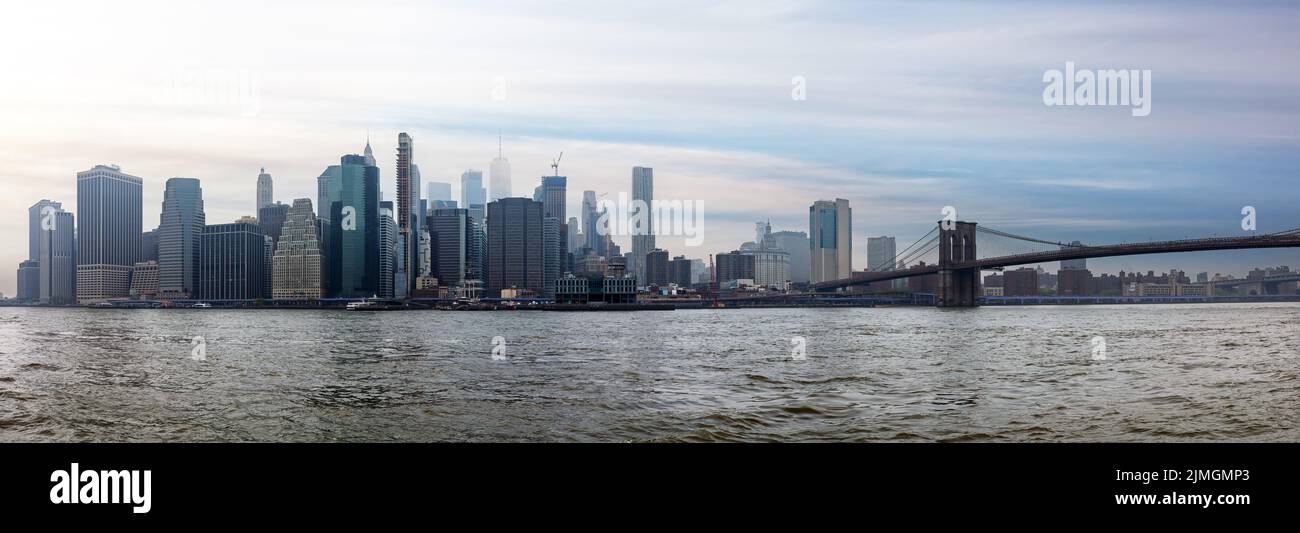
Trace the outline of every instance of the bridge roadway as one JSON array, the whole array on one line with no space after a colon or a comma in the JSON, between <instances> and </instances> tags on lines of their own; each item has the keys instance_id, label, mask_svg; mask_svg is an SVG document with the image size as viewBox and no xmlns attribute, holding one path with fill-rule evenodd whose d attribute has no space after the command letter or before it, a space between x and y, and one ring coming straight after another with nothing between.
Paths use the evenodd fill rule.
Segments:
<instances>
[{"instance_id":1,"label":"bridge roadway","mask_svg":"<svg viewBox=\"0 0 1300 533\"><path fill-rule=\"evenodd\" d=\"M942 270L956 270L971 269L988 270L1011 266L1053 262L1076 259L1167 253L1239 249L1250 249L1300 247L1300 232L1254 236L1181 240L1109 245L1069 247L1058 250L1003 256L954 263L944 266L938 264L899 270L867 273L855 278L833 280L812 285L812 290L825 292L847 287L910 277L937 274Z\"/></svg>"}]
</instances>

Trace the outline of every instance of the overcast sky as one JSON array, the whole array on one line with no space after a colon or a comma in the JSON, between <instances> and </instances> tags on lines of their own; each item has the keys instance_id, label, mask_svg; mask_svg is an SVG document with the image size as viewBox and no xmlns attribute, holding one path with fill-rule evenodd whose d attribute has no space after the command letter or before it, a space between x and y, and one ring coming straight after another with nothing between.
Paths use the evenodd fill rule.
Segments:
<instances>
[{"instance_id":1,"label":"overcast sky","mask_svg":"<svg viewBox=\"0 0 1300 533\"><path fill-rule=\"evenodd\" d=\"M5 187L0 242L0 291L13 295L17 263L26 258L26 207L45 197L75 211L75 173L103 162L144 178L145 228L156 227L165 179L176 176L201 178L209 224L253 214L256 177L261 166L274 176L276 199L315 198L315 177L343 154L360 152L369 130L387 197L393 196L396 134L410 132L424 180L457 182L465 168L487 169L501 131L517 195L528 194L561 150L561 173L569 177L569 216L577 216L582 191L627 192L633 165L654 167L657 198L702 201L706 214L703 246L687 248L680 237L659 239L670 252L695 257L732 249L752 237L754 221L771 219L774 229L807 230L807 206L816 199L848 198L853 205L854 268L865 267L867 235L896 235L900 249L932 228L944 205L956 206L962 218L1010 231L1054 239L1109 242L1239 233L1242 206L1256 207L1260 232L1300 227L1300 8L1284 3L1173 3L1058 5L1044 3L741 1L727 2L351 2L26 2L7 8L0 58L0 161ZM1135 118L1126 107L1050 107L1043 105L1044 72L1070 62L1082 69L1151 69L1152 114ZM1278 250L1116 258L1089 262L1097 270L1184 268L1242 274L1251 266L1300 264L1300 250ZM806 79L806 100L792 99L792 78ZM251 91L230 90L245 79Z\"/></svg>"}]
</instances>

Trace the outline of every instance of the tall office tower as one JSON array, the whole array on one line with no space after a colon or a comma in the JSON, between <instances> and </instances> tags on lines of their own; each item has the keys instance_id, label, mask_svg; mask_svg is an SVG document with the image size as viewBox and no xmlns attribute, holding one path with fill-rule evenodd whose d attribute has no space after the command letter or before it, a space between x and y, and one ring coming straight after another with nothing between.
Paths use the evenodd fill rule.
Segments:
<instances>
[{"instance_id":1,"label":"tall office tower","mask_svg":"<svg viewBox=\"0 0 1300 533\"><path fill-rule=\"evenodd\" d=\"M112 298L129 296L130 272L141 254L142 216L142 179L123 173L116 165L98 165L91 169L77 174L77 253L77 267L76 282L78 303L94 303Z\"/></svg>"},{"instance_id":2,"label":"tall office tower","mask_svg":"<svg viewBox=\"0 0 1300 533\"><path fill-rule=\"evenodd\" d=\"M654 225L653 216L653 169L645 167L632 167L632 205L629 210L629 215L635 220L644 221L644 226L632 225L632 256L634 264L629 266L633 268L637 275L638 283L642 283L646 280L645 273L645 255L656 248L653 230ZM643 215L637 215L640 209L649 210Z\"/></svg>"},{"instance_id":3,"label":"tall office tower","mask_svg":"<svg viewBox=\"0 0 1300 533\"><path fill-rule=\"evenodd\" d=\"M322 297L321 272L322 256L318 236L317 223L310 198L294 199L283 227L273 255L273 282L272 297L277 300L316 300Z\"/></svg>"},{"instance_id":4,"label":"tall office tower","mask_svg":"<svg viewBox=\"0 0 1300 533\"><path fill-rule=\"evenodd\" d=\"M40 295L40 270L39 261L33 260L27 260L20 262L17 274L17 300L24 302L33 302L38 300Z\"/></svg>"},{"instance_id":5,"label":"tall office tower","mask_svg":"<svg viewBox=\"0 0 1300 533\"><path fill-rule=\"evenodd\" d=\"M261 209L269 205L274 201L273 196L273 183L271 175L265 172L265 168L262 168L257 178L256 193L256 212L260 215Z\"/></svg>"},{"instance_id":6,"label":"tall office tower","mask_svg":"<svg viewBox=\"0 0 1300 533\"><path fill-rule=\"evenodd\" d=\"M563 226L557 218L543 216L543 273L544 295L548 298L553 298L556 282L563 272L563 240L561 236L563 232Z\"/></svg>"},{"instance_id":7,"label":"tall office tower","mask_svg":"<svg viewBox=\"0 0 1300 533\"><path fill-rule=\"evenodd\" d=\"M266 247L267 239L252 218L238 222L205 226L201 238L201 264L197 296L209 300L252 300L264 298ZM160 285L162 273L160 264Z\"/></svg>"},{"instance_id":8,"label":"tall office tower","mask_svg":"<svg viewBox=\"0 0 1300 533\"><path fill-rule=\"evenodd\" d=\"M778 248L785 250L789 255L789 270L790 280L795 283L806 283L810 281L811 267L809 250L810 245L807 233L800 231L779 231L771 234Z\"/></svg>"},{"instance_id":9,"label":"tall office tower","mask_svg":"<svg viewBox=\"0 0 1300 533\"><path fill-rule=\"evenodd\" d=\"M677 256L670 261L669 268L669 282L684 288L688 288L694 284L694 277L692 271L692 260L688 259L684 256Z\"/></svg>"},{"instance_id":10,"label":"tall office tower","mask_svg":"<svg viewBox=\"0 0 1300 533\"><path fill-rule=\"evenodd\" d=\"M873 271L888 271L897 269L899 265L894 262L897 254L896 249L896 241L894 237L890 236L882 236L880 237L869 237L867 254L868 270Z\"/></svg>"},{"instance_id":11,"label":"tall office tower","mask_svg":"<svg viewBox=\"0 0 1300 533\"><path fill-rule=\"evenodd\" d=\"M333 202L332 191L335 191L341 179L341 165L332 165L327 167L317 179L317 201L315 205L316 213L318 239L321 255L321 293L323 298L336 294L332 284L334 279L331 273L332 265L331 261L333 240L332 233L331 210Z\"/></svg>"},{"instance_id":12,"label":"tall office tower","mask_svg":"<svg viewBox=\"0 0 1300 533\"><path fill-rule=\"evenodd\" d=\"M320 263L320 282L321 298L325 298L334 294L331 283L331 273L330 268L331 254L330 241L331 229L329 221L316 216L315 223L316 238L320 251L321 260ZM320 207L315 207L316 211L320 211Z\"/></svg>"},{"instance_id":13,"label":"tall office tower","mask_svg":"<svg viewBox=\"0 0 1300 533\"><path fill-rule=\"evenodd\" d=\"M337 165L332 165L327 167L317 179L317 200L316 207L317 211L316 215L318 219L328 221L330 220L330 211L332 203L331 195L331 191L335 189L340 178L341 166Z\"/></svg>"},{"instance_id":14,"label":"tall office tower","mask_svg":"<svg viewBox=\"0 0 1300 533\"><path fill-rule=\"evenodd\" d=\"M1077 269L1081 270L1087 268L1087 258L1081 258L1079 259L1065 260L1060 262L1059 270L1065 270ZM1061 247L1062 250L1065 250L1077 247L1082 246L1081 241L1072 241L1069 247Z\"/></svg>"},{"instance_id":15,"label":"tall office tower","mask_svg":"<svg viewBox=\"0 0 1300 533\"><path fill-rule=\"evenodd\" d=\"M377 295L382 298L395 298L395 283L397 275L398 241L397 226L393 216L393 202L383 200L380 204L379 257L379 277Z\"/></svg>"},{"instance_id":16,"label":"tall office tower","mask_svg":"<svg viewBox=\"0 0 1300 533\"><path fill-rule=\"evenodd\" d=\"M274 264L273 257L275 246L281 236L283 226L287 218L291 206L278 202L274 202L261 208L256 219L262 232L269 240L267 249L268 257L265 264L266 286L263 293L268 297L273 293L274 275Z\"/></svg>"},{"instance_id":17,"label":"tall office tower","mask_svg":"<svg viewBox=\"0 0 1300 533\"><path fill-rule=\"evenodd\" d=\"M471 259L470 243L473 238L472 232L476 231L467 209L444 208L434 210L429 219L432 276L438 278L440 283L447 286L456 286L470 279L468 275Z\"/></svg>"},{"instance_id":18,"label":"tall office tower","mask_svg":"<svg viewBox=\"0 0 1300 533\"><path fill-rule=\"evenodd\" d=\"M581 225L577 217L569 217L566 224L567 234L566 243L567 241L567 253L572 254L578 252L585 244L582 236L580 232Z\"/></svg>"},{"instance_id":19,"label":"tall office tower","mask_svg":"<svg viewBox=\"0 0 1300 533\"><path fill-rule=\"evenodd\" d=\"M62 210L61 203L46 199L42 199L28 209L29 221L29 253L28 260L37 260L39 252L40 234L44 220L53 220L45 215L51 216L55 213Z\"/></svg>"},{"instance_id":20,"label":"tall office tower","mask_svg":"<svg viewBox=\"0 0 1300 533\"><path fill-rule=\"evenodd\" d=\"M466 210L469 217L470 231L467 244L469 257L469 264L466 270L466 280L475 280L481 284L486 282L488 265L487 254L487 225L485 220L473 218L473 211Z\"/></svg>"},{"instance_id":21,"label":"tall office tower","mask_svg":"<svg viewBox=\"0 0 1300 533\"><path fill-rule=\"evenodd\" d=\"M540 186L538 187L535 200L542 201L544 224L548 224L545 219L554 219L555 231L546 231L544 238L548 241L543 245L553 254L553 257L548 256L548 267L547 274L554 277L548 278L547 286L549 291L553 291L553 281L557 279L562 275L567 263L568 243L568 227L566 215L567 177L555 175L542 177Z\"/></svg>"},{"instance_id":22,"label":"tall office tower","mask_svg":"<svg viewBox=\"0 0 1300 533\"><path fill-rule=\"evenodd\" d=\"M76 300L75 220L73 214L60 209L49 214L51 218L43 224L40 238L38 255L39 269L39 302L50 304L73 304Z\"/></svg>"},{"instance_id":23,"label":"tall office tower","mask_svg":"<svg viewBox=\"0 0 1300 533\"><path fill-rule=\"evenodd\" d=\"M444 182L432 182L426 182L426 189L425 193L430 202L430 207L434 208L439 207L438 202L454 202L455 200L452 195L452 184Z\"/></svg>"},{"instance_id":24,"label":"tall office tower","mask_svg":"<svg viewBox=\"0 0 1300 533\"><path fill-rule=\"evenodd\" d=\"M365 164L365 158L360 155L346 155L341 158L338 179L332 181L330 192L328 258L329 288L331 296L343 298L366 298L377 294L379 278L379 260L380 256L379 227L379 168Z\"/></svg>"},{"instance_id":25,"label":"tall office tower","mask_svg":"<svg viewBox=\"0 0 1300 533\"><path fill-rule=\"evenodd\" d=\"M656 248L646 254L645 263L646 278L643 285L650 286L664 286L668 284L670 280L669 263L669 256L668 251Z\"/></svg>"},{"instance_id":26,"label":"tall office tower","mask_svg":"<svg viewBox=\"0 0 1300 533\"><path fill-rule=\"evenodd\" d=\"M531 290L535 294L545 294L544 274L544 238L542 204L528 198L502 198L487 204L487 291L492 295L499 295L502 289L514 287Z\"/></svg>"},{"instance_id":27,"label":"tall office tower","mask_svg":"<svg viewBox=\"0 0 1300 533\"><path fill-rule=\"evenodd\" d=\"M566 218L567 176L544 176L541 181L541 199L534 199L543 202L543 216L559 219L562 223Z\"/></svg>"},{"instance_id":28,"label":"tall office tower","mask_svg":"<svg viewBox=\"0 0 1300 533\"><path fill-rule=\"evenodd\" d=\"M483 188L482 171L470 169L464 172L461 177L461 198L459 207L469 209L472 217L481 222L485 219L486 190Z\"/></svg>"},{"instance_id":29,"label":"tall office tower","mask_svg":"<svg viewBox=\"0 0 1300 533\"><path fill-rule=\"evenodd\" d=\"M394 275L403 277L405 282L399 285L403 287L413 287L417 268L412 260L418 253L418 245L415 226L417 222L414 212L414 203L418 198L418 186L414 183L413 167L413 138L403 131L398 138L396 180L396 207L394 218L398 228L396 239L403 249L400 260L395 266Z\"/></svg>"},{"instance_id":30,"label":"tall office tower","mask_svg":"<svg viewBox=\"0 0 1300 533\"><path fill-rule=\"evenodd\" d=\"M158 262L158 241L159 233L157 228L142 233L141 241L142 243L142 252L140 258L141 262L153 261Z\"/></svg>"},{"instance_id":31,"label":"tall office tower","mask_svg":"<svg viewBox=\"0 0 1300 533\"><path fill-rule=\"evenodd\" d=\"M271 237L274 241L278 242L282 232L282 227L287 219L290 209L289 205L278 202L274 202L263 207L259 210L257 219L256 219L264 234Z\"/></svg>"},{"instance_id":32,"label":"tall office tower","mask_svg":"<svg viewBox=\"0 0 1300 533\"><path fill-rule=\"evenodd\" d=\"M412 163L412 192L413 226L411 234L411 261L412 269L411 282L408 287L408 291L415 287L414 281L420 274L420 266L427 259L421 255L420 242L420 232L426 228L426 212L421 199L421 178L419 166Z\"/></svg>"},{"instance_id":33,"label":"tall office tower","mask_svg":"<svg viewBox=\"0 0 1300 533\"><path fill-rule=\"evenodd\" d=\"M597 223L599 219L598 204L597 197L595 191L589 190L583 192L583 196L580 215L581 215L581 225L584 241L580 247L585 247L596 251L600 255L600 242L603 237L597 227Z\"/></svg>"},{"instance_id":34,"label":"tall office tower","mask_svg":"<svg viewBox=\"0 0 1300 533\"><path fill-rule=\"evenodd\" d=\"M492 160L489 167L491 192L490 200L495 200L512 196L511 171L511 167L508 159L504 158L501 146L501 140L499 135L499 152L497 157Z\"/></svg>"},{"instance_id":35,"label":"tall office tower","mask_svg":"<svg viewBox=\"0 0 1300 533\"><path fill-rule=\"evenodd\" d=\"M205 230L205 215L200 180L191 178L170 178L166 183L159 229L159 297L163 299L184 299L197 298L199 294L200 262L203 235Z\"/></svg>"},{"instance_id":36,"label":"tall office tower","mask_svg":"<svg viewBox=\"0 0 1300 533\"><path fill-rule=\"evenodd\" d=\"M851 264L852 247L851 238L851 210L847 199L836 199L835 201L817 200L809 209L810 233L811 281L816 283L846 278L851 276L852 269Z\"/></svg>"}]
</instances>

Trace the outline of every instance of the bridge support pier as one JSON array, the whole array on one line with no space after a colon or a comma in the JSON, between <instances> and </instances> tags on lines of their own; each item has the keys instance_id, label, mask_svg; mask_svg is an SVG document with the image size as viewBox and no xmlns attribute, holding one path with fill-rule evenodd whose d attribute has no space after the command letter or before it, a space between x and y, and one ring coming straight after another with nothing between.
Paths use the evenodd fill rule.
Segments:
<instances>
[{"instance_id":1,"label":"bridge support pier","mask_svg":"<svg viewBox=\"0 0 1300 533\"><path fill-rule=\"evenodd\" d=\"M936 302L937 307L976 307L979 282L979 269L956 269L954 270L941 270L939 274Z\"/></svg>"},{"instance_id":2,"label":"bridge support pier","mask_svg":"<svg viewBox=\"0 0 1300 533\"><path fill-rule=\"evenodd\" d=\"M939 307L976 307L979 284L979 268L954 268L955 265L976 260L976 222L947 222L952 228L945 228L945 222L940 222L939 241L939 263L940 269L935 304Z\"/></svg>"}]
</instances>

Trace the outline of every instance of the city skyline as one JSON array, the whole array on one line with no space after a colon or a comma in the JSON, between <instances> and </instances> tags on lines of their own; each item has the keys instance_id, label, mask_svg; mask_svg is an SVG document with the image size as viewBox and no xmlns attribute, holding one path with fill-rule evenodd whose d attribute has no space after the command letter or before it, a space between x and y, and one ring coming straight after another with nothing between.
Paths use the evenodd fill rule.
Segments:
<instances>
[{"instance_id":1,"label":"city skyline","mask_svg":"<svg viewBox=\"0 0 1300 533\"><path fill-rule=\"evenodd\" d=\"M581 205L581 191L626 192L629 167L654 167L656 197L703 201L706 207L705 244L696 250L669 236L657 236L656 246L695 258L730 251L751 232L753 221L771 219L774 231L807 231L802 210L816 199L844 197L853 205L854 269L866 265L867 237L890 234L907 243L929 230L944 205L954 205L965 219L1054 238L1096 243L1238 233L1242 206L1256 207L1260 233L1300 226L1300 208L1288 194L1298 156L1297 108L1290 100L1255 96L1292 94L1300 83L1289 24L1298 8L1269 4L1247 12L1230 6L1128 7L1122 25L1106 13L1060 6L892 4L904 19L924 13L928 25L898 24L888 16L863 20L848 3L761 3L707 8L677 5L686 18L628 5L560 15L529 5L454 5L434 18L430 7L406 6L393 36L333 42L313 38L287 8L258 10L264 22L284 29L271 39L238 18L239 8L211 14L120 5L116 38L88 46L103 6L80 5L57 17L66 37L36 33L37 23L0 36L12 48L43 47L50 55L6 57L5 66L26 81L6 88L2 105L11 126L0 134L0 158L12 190L0 203L11 213L8 231L0 232L0 263L21 263L26 208L45 197L77 213L74 174L109 162L144 180L143 220L157 220L167 177L201 178L209 220L226 223L255 214L249 202L260 167L275 177L276 201L315 197L313 177L338 154L355 153L369 129L378 154L393 154L400 130L420 138L423 180L453 183L466 168L487 168L498 153L500 131L508 148L515 193L549 172L549 162L564 149L569 205ZM1041 74L1068 61L1095 68L1143 68L1155 72L1152 115L1134 119L1126 110L1043 107ZM1149 256L1092 261L1096 271L1185 269L1242 275L1252 267L1300 263L1300 251L1281 250ZM242 73L259 79L256 106L187 104L157 95L188 75L215 83ZM465 47L467 29L500 14L504 41ZM561 16L590 31L561 39L538 39L546 26ZM378 160L384 198L395 199L392 160ZM319 82L358 69L368 74L346 89ZM671 35L708 46L686 58ZM807 79L806 101L791 99L793 77ZM312 6L324 16L349 12L344 3ZM1228 49L1195 37L1209 32L1235 44ZM51 7L32 7L33 20L57 19ZM392 60L385 51L400 43L413 57ZM0 292L16 294L14 276L4 276ZM545 60L554 57L583 57L578 66ZM637 56L636 69L618 65L618 56ZM313 46L287 47L283 39L308 39ZM402 79L412 90L392 91L392 79ZM114 134L130 122L131 136Z\"/></svg>"}]
</instances>

